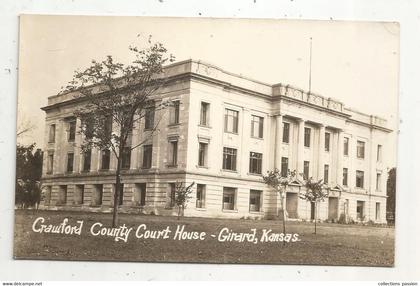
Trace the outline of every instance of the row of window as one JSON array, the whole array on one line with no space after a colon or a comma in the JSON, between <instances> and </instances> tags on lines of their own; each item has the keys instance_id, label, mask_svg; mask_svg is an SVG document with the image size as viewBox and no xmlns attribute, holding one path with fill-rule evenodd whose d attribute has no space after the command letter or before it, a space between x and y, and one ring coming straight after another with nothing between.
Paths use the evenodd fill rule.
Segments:
<instances>
[{"instance_id":1,"label":"row of window","mask_svg":"<svg viewBox=\"0 0 420 286\"><path fill-rule=\"evenodd\" d=\"M359 188L364 188L364 171L358 170L356 170L356 187ZM281 174L284 178L285 177L287 176L288 168L288 158L286 157L282 157L281 168ZM324 178L323 176L324 183L328 184L329 180L329 171L330 169L328 164L325 164L324 167ZM342 185L346 187L348 186L348 168L343 168L343 174L342 172L343 178ZM310 162L308 161L304 161L304 167L303 174L305 179L309 178L309 170ZM377 173L376 176L376 190L379 191L381 190L381 173Z\"/></svg>"},{"instance_id":2,"label":"row of window","mask_svg":"<svg viewBox=\"0 0 420 286\"><path fill-rule=\"evenodd\" d=\"M180 100L175 100L177 101L173 101L169 108L170 109L169 122L170 125L179 124L180 106ZM76 135L76 117L69 117L65 119L67 128L67 142L74 142ZM149 107L144 110L144 130L150 130L154 128L154 124L155 108ZM109 116L104 119L104 134L112 135L112 118ZM55 142L56 132L56 124L51 124L49 127L49 138L48 142L51 143ZM91 138L90 134L94 132L89 132L89 123L87 129L85 133L86 137Z\"/></svg>"},{"instance_id":3,"label":"row of window","mask_svg":"<svg viewBox=\"0 0 420 286\"><path fill-rule=\"evenodd\" d=\"M237 171L237 149L224 147L223 152L223 165L222 167L224 170ZM249 174L262 174L262 153L250 152L249 161ZM153 145L143 145L143 163L142 168L146 169L151 168L152 160L152 155ZM207 163L207 155L208 143L199 142L198 166L205 167ZM110 166L110 150L102 150L101 169L104 170L108 170ZM82 171L86 172L90 171L91 163L91 150L84 152L83 161L83 167ZM126 169L130 168L131 151L129 148L123 151L122 164L122 168ZM178 141L171 141L172 161L169 166L175 166L177 163L177 157ZM281 162L281 175L286 178L289 168L289 159L286 157L282 157ZM364 188L364 171L356 170L356 188ZM67 172L73 172L74 158L74 153L67 153ZM310 161L304 161L303 170L303 174L305 179L309 178ZM324 183L329 183L329 164L324 164ZM348 186L348 168L343 168L343 186ZM53 154L50 153L48 159L48 172L51 174L52 170ZM381 174L377 172L376 183L376 190L381 190Z\"/></svg>"},{"instance_id":4,"label":"row of window","mask_svg":"<svg viewBox=\"0 0 420 286\"><path fill-rule=\"evenodd\" d=\"M222 203L222 210L237 210L237 188L225 187L223 188ZM262 212L263 191L250 189L249 194L249 212ZM146 206L146 183L135 184L135 189L133 193L133 199L134 205L141 206ZM101 206L103 203L103 191L104 189L102 184L95 184L92 189L90 206ZM196 208L206 208L206 185L202 184L197 184L195 203ZM81 205L85 204L85 185L75 185L75 189L73 193L73 204L77 205ZM169 183L169 192L166 198L166 207L169 208L175 207L176 188L175 183ZM59 189L57 205L65 205L69 201L67 189L67 185L61 185ZM356 210L357 218L363 220L365 216L365 201L357 201ZM124 201L124 186L122 183L119 195L118 205L123 205ZM44 198L46 205L49 205L51 200L51 186L47 187L47 192ZM376 220L380 220L380 203L376 201L375 208L375 216ZM348 214L349 201L347 198L345 205L345 212Z\"/></svg>"},{"instance_id":5,"label":"row of window","mask_svg":"<svg viewBox=\"0 0 420 286\"><path fill-rule=\"evenodd\" d=\"M222 210L237 210L237 188L223 187L222 206ZM250 190L249 197L249 212L260 212L262 205L262 190ZM134 196L133 201L136 206L146 206L146 183L140 183L135 185ZM95 184L92 189L90 206L101 206L103 203L103 193L104 191L103 184ZM195 203L196 208L206 208L206 185L202 184L197 184ZM85 186L80 184L81 185L75 185L75 189L73 193L73 204L77 205L81 205L85 204ZM166 198L166 207L169 208L175 207L176 186L175 183L169 183L169 192ZM59 188L57 205L64 205L69 202L67 185L61 185ZM120 205L124 205L124 184L121 184L118 203ZM44 199L46 205L50 204L51 198L51 186L49 186Z\"/></svg>"},{"instance_id":6,"label":"row of window","mask_svg":"<svg viewBox=\"0 0 420 286\"><path fill-rule=\"evenodd\" d=\"M236 171L236 164L237 150L233 148L224 148L223 153L223 169L228 170ZM237 133L238 121L238 111L225 109L225 131L230 132ZM252 115L251 124L251 133L253 137L263 138L263 126L264 118ZM261 174L262 154L260 153L251 152L249 168L249 172L255 174ZM198 166L207 166L207 155L208 143L199 142ZM170 139L171 159L167 166L177 166L178 143L177 139ZM145 145L143 155L143 168L150 168L152 160L152 145ZM123 148L122 156L121 160L123 169L129 169L131 161L131 147L128 146ZM202 102L201 106L200 125L208 125L209 121L209 103ZM145 111L145 129L149 129L153 128L154 120L154 108L147 108ZM174 124L179 123L179 101L174 101L171 110L170 122ZM68 125L68 137L69 141L74 141L76 129L76 120L73 118L67 119ZM102 150L101 170L105 170L109 169L110 161L110 150ZM357 158L365 158L365 142L357 140ZM91 162L91 151L87 151L84 155L83 171L89 171ZM289 141L290 123L283 121L283 142L288 143ZM73 172L74 153L67 153L67 164L66 168L67 172ZM311 128L304 127L304 146L310 147ZM112 134L112 119L107 117L104 121L104 129L107 134ZM47 173L52 173L54 153L49 151L47 167ZM330 133L325 132L325 151L330 151ZM349 138L344 136L344 155L348 155L349 149ZM50 126L50 140L55 141L55 124ZM377 161L381 161L382 146L378 144L377 151ZM304 162L304 174L308 177L309 167L309 162ZM324 173L328 173L327 169Z\"/></svg>"},{"instance_id":7,"label":"row of window","mask_svg":"<svg viewBox=\"0 0 420 286\"><path fill-rule=\"evenodd\" d=\"M365 142L363 141L357 140L356 153L357 158L361 159L365 159ZM283 122L283 137L282 139L283 143L289 143L290 137L290 123L286 122ZM311 145L311 128L305 126L304 131L304 146L309 148ZM324 145L324 149L327 153L330 151L331 141L331 133L325 132ZM348 156L349 154L349 138L344 136L343 149L343 155ZM382 160L382 145L377 144L377 152L376 157L378 163Z\"/></svg>"},{"instance_id":8,"label":"row of window","mask_svg":"<svg viewBox=\"0 0 420 286\"><path fill-rule=\"evenodd\" d=\"M95 184L92 189L91 196L90 206L101 206L103 203L103 184ZM146 201L146 183L141 183L139 184L135 184L134 199L134 203L140 206L144 206ZM85 186L81 184L76 184L73 194L73 204L78 205L85 204ZM67 185L60 185L58 195L57 205L64 205L68 203L68 194ZM118 200L118 205L123 205L124 197L124 184L120 184L120 190ZM46 204L50 204L51 198L51 191L52 187L48 185L46 194L44 199Z\"/></svg>"}]
</instances>

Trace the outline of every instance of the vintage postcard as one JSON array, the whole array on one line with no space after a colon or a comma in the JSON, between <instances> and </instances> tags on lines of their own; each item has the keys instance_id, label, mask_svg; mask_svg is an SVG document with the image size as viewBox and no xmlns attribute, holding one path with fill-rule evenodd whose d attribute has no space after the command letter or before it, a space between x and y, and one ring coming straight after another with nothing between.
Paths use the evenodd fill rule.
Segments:
<instances>
[{"instance_id":1,"label":"vintage postcard","mask_svg":"<svg viewBox=\"0 0 420 286\"><path fill-rule=\"evenodd\" d=\"M14 258L22 259L163 262L340 265L363 266L394 266L395 181L398 119L399 23L253 19L172 18L22 15L20 21L16 196Z\"/></svg>"}]
</instances>

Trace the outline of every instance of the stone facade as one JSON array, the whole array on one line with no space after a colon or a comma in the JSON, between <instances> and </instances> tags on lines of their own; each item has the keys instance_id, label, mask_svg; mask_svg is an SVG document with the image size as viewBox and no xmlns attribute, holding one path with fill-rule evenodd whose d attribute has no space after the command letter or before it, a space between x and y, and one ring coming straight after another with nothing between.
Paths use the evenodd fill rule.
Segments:
<instances>
[{"instance_id":1,"label":"stone facade","mask_svg":"<svg viewBox=\"0 0 420 286\"><path fill-rule=\"evenodd\" d=\"M349 219L385 223L387 166L390 168L388 154L395 152L387 147L387 136L390 132L384 119L351 110L338 101L282 84L270 85L230 73L212 65L191 60L169 65L164 74L170 81L160 91L155 100L179 101L179 122L173 123L173 110L160 111L154 116L160 119L159 132L145 143L152 146L151 168L145 168L143 163L145 147L141 146L132 151L130 168L123 171L122 180L124 188L120 209L127 212L170 215L178 212L171 202L171 192L176 181L195 182L193 197L184 212L188 216L225 217L237 218L248 217L259 218L275 216L280 206L279 197L262 182L261 174L274 168L296 170L317 179L328 177L328 184L334 189L326 200L315 210L311 204L300 199L298 194L303 188L297 185L288 190L286 204L289 218L311 220L316 212L319 219L339 220L340 216ZM45 156L43 172L44 200L41 207L49 209L64 209L98 211L111 211L115 177L116 159L111 155L109 170L103 170L101 151L94 149L91 154L89 170L84 170L84 159L80 151L81 136L76 130L73 141L71 133L79 128L80 122L73 123L71 117L78 103L70 93L50 97L47 106L42 109L46 112ZM143 141L150 131L144 130L144 121L133 128L133 144ZM174 142L177 142L177 163L172 163ZM68 166L69 156L73 156L71 171Z\"/></svg>"}]
</instances>

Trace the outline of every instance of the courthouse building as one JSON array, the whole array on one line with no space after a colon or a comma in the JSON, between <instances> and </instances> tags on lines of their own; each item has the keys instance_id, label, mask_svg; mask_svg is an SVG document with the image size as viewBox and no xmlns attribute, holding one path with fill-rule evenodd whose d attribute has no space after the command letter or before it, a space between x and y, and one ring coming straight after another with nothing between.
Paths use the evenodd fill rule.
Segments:
<instances>
[{"instance_id":1,"label":"courthouse building","mask_svg":"<svg viewBox=\"0 0 420 286\"><path fill-rule=\"evenodd\" d=\"M337 220L341 217L358 221L385 222L387 168L391 167L388 156L395 150L389 150L389 132L386 120L376 116L362 113L344 106L342 102L315 94L284 84L268 84L227 72L220 68L199 61L187 60L166 67L167 84L159 91L158 100L169 100L175 102L168 110L160 111L133 127L131 146L147 138L151 124L150 118L160 118L158 132L141 146L132 150L123 160L122 182L124 187L119 200L119 207L122 212L171 215L177 213L174 199L176 182L195 182L194 191L185 211L186 216L245 218L262 218L276 215L281 205L277 194L262 182L262 174L277 167L284 174L291 169L317 179L322 179L332 188L327 199L315 209L314 205L299 198L298 194L306 190L297 182L287 190L286 207L288 219L313 219L316 212L319 219ZM94 149L82 155L80 145L83 139L79 131L80 121L72 114L79 103L71 92L48 97L48 105L42 109L46 112L46 124L43 173L44 198L41 206L46 209L63 209L111 212L115 179L116 160L111 151Z\"/></svg>"}]
</instances>

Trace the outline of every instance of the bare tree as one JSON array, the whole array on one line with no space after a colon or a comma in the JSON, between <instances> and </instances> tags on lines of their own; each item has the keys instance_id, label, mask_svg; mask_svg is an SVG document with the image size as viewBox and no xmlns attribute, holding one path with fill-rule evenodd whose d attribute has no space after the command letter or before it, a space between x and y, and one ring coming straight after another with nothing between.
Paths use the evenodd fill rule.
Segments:
<instances>
[{"instance_id":1,"label":"bare tree","mask_svg":"<svg viewBox=\"0 0 420 286\"><path fill-rule=\"evenodd\" d=\"M324 201L325 198L328 197L329 191L330 188L325 184L323 183L323 179L322 179L318 181L314 180L312 177L304 181L304 187L306 187L306 192L302 193L300 193L299 197L304 200L305 200L314 204L315 211L314 212L314 232L316 235L317 207L319 202Z\"/></svg>"},{"instance_id":2,"label":"bare tree","mask_svg":"<svg viewBox=\"0 0 420 286\"><path fill-rule=\"evenodd\" d=\"M32 131L36 128L35 124L30 121L29 119L23 119L19 120L17 127L16 135L18 139L19 138L23 136L27 133Z\"/></svg>"},{"instance_id":3,"label":"bare tree","mask_svg":"<svg viewBox=\"0 0 420 286\"><path fill-rule=\"evenodd\" d=\"M189 199L191 199L191 193L192 193L195 182L192 182L190 185L186 186L185 183L181 182L176 182L175 185L175 203L177 204L178 208L178 221L181 216L184 216L184 211L187 206Z\"/></svg>"},{"instance_id":4,"label":"bare tree","mask_svg":"<svg viewBox=\"0 0 420 286\"><path fill-rule=\"evenodd\" d=\"M275 191L277 192L278 196L280 196L281 203L281 207L280 211L282 212L283 224L283 233L286 234L286 216L285 203L286 193L288 188L293 182L297 181L297 172L288 170L286 175L284 176L277 168L273 171L267 171L267 175L263 175L263 181ZM285 244L285 241L282 242Z\"/></svg>"},{"instance_id":5,"label":"bare tree","mask_svg":"<svg viewBox=\"0 0 420 286\"><path fill-rule=\"evenodd\" d=\"M129 155L133 149L138 147L145 143L149 138L131 147L131 136L133 127L143 118L153 123L150 129L149 136L153 136L160 121L149 118L156 112L167 107L169 102L155 100L159 89L165 84L164 69L165 64L174 61L174 57L167 54L167 49L160 43L152 43L149 36L148 48L142 49L130 46L129 50L136 56L130 65L114 61L113 56L109 55L102 62L93 60L90 66L82 71L76 71L72 80L65 90L75 92L75 99L81 103L74 115L79 118L81 122L80 132L83 136L82 152L86 152L93 147L103 150L111 150L117 161L115 176L115 188L113 202L113 215L112 226L116 227L118 223L118 208L121 189L121 173L123 157Z\"/></svg>"}]
</instances>

